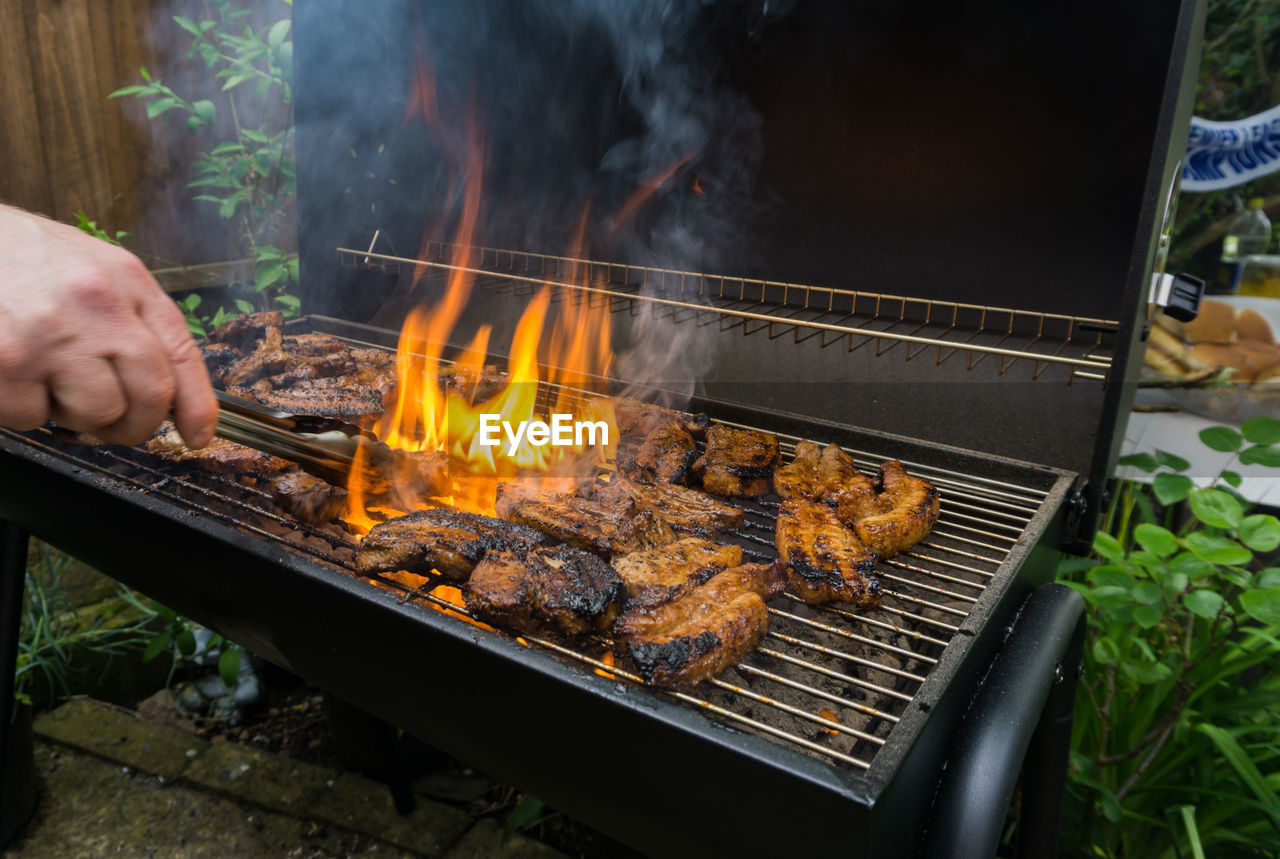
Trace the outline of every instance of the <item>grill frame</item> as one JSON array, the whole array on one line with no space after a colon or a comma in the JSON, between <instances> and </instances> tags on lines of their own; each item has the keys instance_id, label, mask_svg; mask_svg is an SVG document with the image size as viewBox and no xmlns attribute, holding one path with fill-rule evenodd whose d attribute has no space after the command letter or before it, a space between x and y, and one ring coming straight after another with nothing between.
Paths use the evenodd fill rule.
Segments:
<instances>
[{"instance_id":1,"label":"grill frame","mask_svg":"<svg viewBox=\"0 0 1280 859\"><path fill-rule=\"evenodd\" d=\"M928 807L914 792L935 780L944 752L977 684L1032 589L1048 578L1053 565L1033 556L1052 551L1074 475L1068 472L732 404L696 400L691 406L726 422L763 426L773 431L1045 489L1045 497L1027 527L942 653L864 774L838 768L776 742L730 729L660 694L625 686L498 633L490 633L402 600L399 593L371 586L353 574L146 492L62 454L44 452L14 434L0 434L0 466L22 491L0 492L0 515L335 694L431 741L460 758L528 790L645 850L758 849L821 849L837 820L854 854L872 853L877 843L901 843L903 822L912 817L921 830ZM741 833L740 844L706 820L780 818L796 825ZM670 783L698 785L699 803L662 791ZM648 808L668 823L658 833L636 809ZM125 533L146 534L134 553L119 544ZM68 522L65 509L94 510L93 518ZM341 629L340 645L323 646L326 629ZM428 653L420 666L389 654ZM769 789L744 793L740 785L755 781ZM626 751L620 761L606 749ZM619 763L627 774L619 785Z\"/></svg>"}]
</instances>

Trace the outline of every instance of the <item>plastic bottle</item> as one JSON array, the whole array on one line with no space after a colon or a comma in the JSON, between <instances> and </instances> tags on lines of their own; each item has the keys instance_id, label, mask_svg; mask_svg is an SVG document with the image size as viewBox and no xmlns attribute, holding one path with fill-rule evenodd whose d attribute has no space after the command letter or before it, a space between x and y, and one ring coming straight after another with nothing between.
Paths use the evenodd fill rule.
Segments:
<instances>
[{"instance_id":1,"label":"plastic bottle","mask_svg":"<svg viewBox=\"0 0 1280 859\"><path fill-rule=\"evenodd\" d=\"M1271 223L1262 209L1263 201L1260 197L1249 200L1248 208L1236 215L1229 226L1223 242L1222 261L1228 263L1235 262L1245 256L1265 253L1270 239L1271 231Z\"/></svg>"}]
</instances>

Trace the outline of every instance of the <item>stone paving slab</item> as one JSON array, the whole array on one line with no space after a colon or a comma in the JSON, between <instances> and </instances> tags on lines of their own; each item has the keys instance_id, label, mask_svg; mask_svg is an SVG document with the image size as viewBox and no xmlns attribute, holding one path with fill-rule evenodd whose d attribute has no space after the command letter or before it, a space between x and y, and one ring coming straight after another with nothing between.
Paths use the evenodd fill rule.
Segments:
<instances>
[{"instance_id":1,"label":"stone paving slab","mask_svg":"<svg viewBox=\"0 0 1280 859\"><path fill-rule=\"evenodd\" d=\"M432 857L441 856L473 825L471 819L464 811L418 796L414 812L402 816L395 810L389 789L384 785L351 773L343 773L315 797L308 811L310 815L326 821Z\"/></svg>"},{"instance_id":2,"label":"stone paving slab","mask_svg":"<svg viewBox=\"0 0 1280 859\"><path fill-rule=\"evenodd\" d=\"M309 811L312 800L333 781L336 773L326 768L294 760L247 746L226 742L214 743L191 762L182 775L185 782L252 802L276 811L303 816L312 816Z\"/></svg>"},{"instance_id":3,"label":"stone paving slab","mask_svg":"<svg viewBox=\"0 0 1280 859\"><path fill-rule=\"evenodd\" d=\"M86 699L74 699L35 720L34 731L37 737L83 750L88 753L169 779L176 777L186 769L190 762L205 752L210 745L206 740L179 729L141 721L129 714Z\"/></svg>"}]
</instances>

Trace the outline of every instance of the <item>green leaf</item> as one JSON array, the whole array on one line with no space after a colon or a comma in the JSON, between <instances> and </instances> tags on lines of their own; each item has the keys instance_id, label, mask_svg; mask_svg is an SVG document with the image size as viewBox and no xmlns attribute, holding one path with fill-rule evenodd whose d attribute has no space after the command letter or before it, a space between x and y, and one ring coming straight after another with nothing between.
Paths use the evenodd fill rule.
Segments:
<instances>
[{"instance_id":1,"label":"green leaf","mask_svg":"<svg viewBox=\"0 0 1280 859\"><path fill-rule=\"evenodd\" d=\"M189 117L186 122L186 127L188 131L197 131L202 125L200 118L194 115Z\"/></svg>"},{"instance_id":2,"label":"green leaf","mask_svg":"<svg viewBox=\"0 0 1280 859\"><path fill-rule=\"evenodd\" d=\"M1280 449L1268 446L1257 446L1244 449L1239 455L1239 459L1242 464L1250 465L1254 464L1272 467L1280 467Z\"/></svg>"},{"instance_id":3,"label":"green leaf","mask_svg":"<svg viewBox=\"0 0 1280 859\"><path fill-rule=\"evenodd\" d=\"M1180 472L1187 470L1191 464L1185 459L1174 454L1157 449L1154 453L1154 458L1160 465L1165 466L1175 471Z\"/></svg>"},{"instance_id":4,"label":"green leaf","mask_svg":"<svg viewBox=\"0 0 1280 859\"><path fill-rule=\"evenodd\" d=\"M1238 533L1241 541L1251 549L1261 552L1269 552L1280 546L1280 521L1274 516L1266 514L1256 514L1247 517L1240 523Z\"/></svg>"},{"instance_id":5,"label":"green leaf","mask_svg":"<svg viewBox=\"0 0 1280 859\"><path fill-rule=\"evenodd\" d=\"M229 76L223 86L221 91L226 91L230 90L253 77L252 73L240 73Z\"/></svg>"},{"instance_id":6,"label":"green leaf","mask_svg":"<svg viewBox=\"0 0 1280 859\"><path fill-rule=\"evenodd\" d=\"M187 311L193 311L202 303L202 296L196 293L193 293L178 301L180 307Z\"/></svg>"},{"instance_id":7,"label":"green leaf","mask_svg":"<svg viewBox=\"0 0 1280 859\"><path fill-rule=\"evenodd\" d=\"M209 154L212 156L218 156L236 152L243 152L245 148L242 144L234 142L230 142L220 144L211 149Z\"/></svg>"},{"instance_id":8,"label":"green leaf","mask_svg":"<svg viewBox=\"0 0 1280 859\"><path fill-rule=\"evenodd\" d=\"M1106 636L1101 636L1094 644L1092 650L1093 655L1096 661L1102 664L1111 664L1117 661L1120 655L1118 646L1112 639Z\"/></svg>"},{"instance_id":9,"label":"green leaf","mask_svg":"<svg viewBox=\"0 0 1280 859\"><path fill-rule=\"evenodd\" d=\"M1280 587L1280 568L1272 567L1268 567L1257 572L1252 579L1252 586L1261 588L1272 587Z\"/></svg>"},{"instance_id":10,"label":"green leaf","mask_svg":"<svg viewBox=\"0 0 1280 859\"><path fill-rule=\"evenodd\" d=\"M286 271L289 277L290 283L299 283L299 259L295 254L286 261Z\"/></svg>"},{"instance_id":11,"label":"green leaf","mask_svg":"<svg viewBox=\"0 0 1280 859\"><path fill-rule=\"evenodd\" d=\"M283 279L284 275L284 269L283 265L277 262L270 262L258 267L255 276L255 288L259 291L266 289Z\"/></svg>"},{"instance_id":12,"label":"green leaf","mask_svg":"<svg viewBox=\"0 0 1280 859\"><path fill-rule=\"evenodd\" d=\"M266 144L270 142L269 138L262 132L254 129L242 129L240 133L244 137L249 140L257 143Z\"/></svg>"},{"instance_id":13,"label":"green leaf","mask_svg":"<svg viewBox=\"0 0 1280 859\"><path fill-rule=\"evenodd\" d=\"M218 661L219 674L225 685L229 687L234 687L238 677L241 659L241 650L237 647L227 647L222 652Z\"/></svg>"},{"instance_id":14,"label":"green leaf","mask_svg":"<svg viewBox=\"0 0 1280 859\"><path fill-rule=\"evenodd\" d=\"M194 22L187 18L180 16L174 16L173 19L180 27L195 36L200 36L200 30Z\"/></svg>"},{"instance_id":15,"label":"green leaf","mask_svg":"<svg viewBox=\"0 0 1280 859\"><path fill-rule=\"evenodd\" d=\"M275 297L275 301L286 308L291 312L296 313L300 310L301 304L300 299L295 296L289 295L280 295Z\"/></svg>"},{"instance_id":16,"label":"green leaf","mask_svg":"<svg viewBox=\"0 0 1280 859\"><path fill-rule=\"evenodd\" d=\"M1160 503L1166 506L1184 500L1193 487L1192 481L1186 476L1164 473L1155 476L1152 486L1155 494Z\"/></svg>"},{"instance_id":17,"label":"green leaf","mask_svg":"<svg viewBox=\"0 0 1280 859\"><path fill-rule=\"evenodd\" d=\"M1177 811L1186 834L1191 852L1191 859L1206 859L1195 818L1196 807L1192 805L1181 805L1176 807Z\"/></svg>"},{"instance_id":18,"label":"green leaf","mask_svg":"<svg viewBox=\"0 0 1280 859\"><path fill-rule=\"evenodd\" d=\"M243 299L236 299L234 303L238 310L243 313L253 313L255 309L253 304Z\"/></svg>"},{"instance_id":19,"label":"green leaf","mask_svg":"<svg viewBox=\"0 0 1280 859\"><path fill-rule=\"evenodd\" d=\"M1240 525L1243 518L1243 511L1236 499L1221 490L1213 489L1198 489L1190 493L1189 498L1191 510L1202 522L1213 527L1224 528L1234 528Z\"/></svg>"},{"instance_id":20,"label":"green leaf","mask_svg":"<svg viewBox=\"0 0 1280 859\"><path fill-rule=\"evenodd\" d=\"M1184 601L1188 609L1198 616L1211 619L1217 616L1221 610L1225 602L1222 596L1214 591L1199 588L1185 595Z\"/></svg>"},{"instance_id":21,"label":"green leaf","mask_svg":"<svg viewBox=\"0 0 1280 859\"><path fill-rule=\"evenodd\" d=\"M151 75L148 71L145 66L141 66L139 69L140 76L149 83L152 81Z\"/></svg>"},{"instance_id":22,"label":"green leaf","mask_svg":"<svg viewBox=\"0 0 1280 859\"><path fill-rule=\"evenodd\" d=\"M1243 441L1241 434L1235 430L1224 426L1217 426L1204 429L1199 434L1201 441L1211 449L1221 452L1233 452L1238 450Z\"/></svg>"},{"instance_id":23,"label":"green leaf","mask_svg":"<svg viewBox=\"0 0 1280 859\"><path fill-rule=\"evenodd\" d=\"M1204 560L1214 564L1239 565L1248 564L1252 559L1252 553L1234 541L1201 532L1193 532L1186 537L1183 542L1186 548Z\"/></svg>"},{"instance_id":24,"label":"green leaf","mask_svg":"<svg viewBox=\"0 0 1280 859\"><path fill-rule=\"evenodd\" d=\"M1172 676L1172 671L1167 665L1160 663L1125 661L1120 664L1120 673L1137 684L1144 685L1160 682Z\"/></svg>"},{"instance_id":25,"label":"green leaf","mask_svg":"<svg viewBox=\"0 0 1280 859\"><path fill-rule=\"evenodd\" d=\"M143 662L147 662L153 659L168 646L173 636L172 630L166 629L151 639L148 643L144 650L141 658Z\"/></svg>"},{"instance_id":26,"label":"green leaf","mask_svg":"<svg viewBox=\"0 0 1280 859\"><path fill-rule=\"evenodd\" d=\"M289 31L291 22L290 19L283 19L272 26L268 34L267 42L272 48L277 47L283 42Z\"/></svg>"},{"instance_id":27,"label":"green leaf","mask_svg":"<svg viewBox=\"0 0 1280 859\"><path fill-rule=\"evenodd\" d=\"M1189 582L1189 578L1184 572L1169 572L1165 578L1165 584L1175 593L1179 593L1187 588Z\"/></svg>"},{"instance_id":28,"label":"green leaf","mask_svg":"<svg viewBox=\"0 0 1280 859\"><path fill-rule=\"evenodd\" d=\"M506 823L503 835L504 842L512 835L536 822L541 817L544 807L544 803L531 795L525 795L513 810Z\"/></svg>"},{"instance_id":29,"label":"green leaf","mask_svg":"<svg viewBox=\"0 0 1280 859\"><path fill-rule=\"evenodd\" d=\"M216 107L212 101L205 99L193 102L192 107L196 114L205 124L212 124L216 115Z\"/></svg>"},{"instance_id":30,"label":"green leaf","mask_svg":"<svg viewBox=\"0 0 1280 859\"><path fill-rule=\"evenodd\" d=\"M188 628L184 628L176 634L176 642L179 652L185 657L191 657L196 652L196 641L193 632Z\"/></svg>"},{"instance_id":31,"label":"green leaf","mask_svg":"<svg viewBox=\"0 0 1280 859\"><path fill-rule=\"evenodd\" d=\"M178 103L178 99L169 97L155 99L148 103L146 112L149 119L159 116L171 109Z\"/></svg>"},{"instance_id":32,"label":"green leaf","mask_svg":"<svg viewBox=\"0 0 1280 859\"><path fill-rule=\"evenodd\" d=\"M1159 585L1153 582L1145 580L1136 584L1132 591L1133 599L1139 603L1146 605L1155 605L1163 600L1163 592Z\"/></svg>"},{"instance_id":33,"label":"green leaf","mask_svg":"<svg viewBox=\"0 0 1280 859\"><path fill-rule=\"evenodd\" d=\"M1280 421L1275 418L1266 416L1260 416L1245 421L1241 426L1241 430L1244 437L1249 442L1260 445L1271 445L1280 442Z\"/></svg>"},{"instance_id":34,"label":"green leaf","mask_svg":"<svg viewBox=\"0 0 1280 859\"><path fill-rule=\"evenodd\" d=\"M1194 581L1216 573L1217 569L1211 564L1189 552L1179 554L1169 561L1169 569L1171 573L1182 573Z\"/></svg>"},{"instance_id":35,"label":"green leaf","mask_svg":"<svg viewBox=\"0 0 1280 859\"><path fill-rule=\"evenodd\" d=\"M1265 779L1248 754L1228 731L1215 725L1207 724L1199 724L1195 729L1209 738L1240 777L1243 784L1249 788L1261 804L1273 827L1280 828L1280 798L1267 784Z\"/></svg>"},{"instance_id":36,"label":"green leaf","mask_svg":"<svg viewBox=\"0 0 1280 859\"><path fill-rule=\"evenodd\" d=\"M1099 531L1095 537L1093 545L1094 551L1101 556L1110 560L1117 561L1122 560L1125 554L1123 547L1115 537L1103 531Z\"/></svg>"},{"instance_id":37,"label":"green leaf","mask_svg":"<svg viewBox=\"0 0 1280 859\"><path fill-rule=\"evenodd\" d=\"M186 320L190 333L198 338L203 338L207 333L203 325L197 320L189 316L188 316Z\"/></svg>"},{"instance_id":38,"label":"green leaf","mask_svg":"<svg viewBox=\"0 0 1280 859\"><path fill-rule=\"evenodd\" d=\"M1267 587L1248 590L1240 595L1240 603L1245 612L1255 619L1265 624L1280 624L1280 587Z\"/></svg>"},{"instance_id":39,"label":"green leaf","mask_svg":"<svg viewBox=\"0 0 1280 859\"><path fill-rule=\"evenodd\" d=\"M1229 470L1225 470L1220 473L1220 478L1225 482L1234 488L1239 488L1242 482L1242 476L1235 472Z\"/></svg>"},{"instance_id":40,"label":"green leaf","mask_svg":"<svg viewBox=\"0 0 1280 859\"><path fill-rule=\"evenodd\" d=\"M1120 457L1118 461L1119 465L1137 468L1146 473L1151 473L1160 465L1152 455L1145 453L1138 453Z\"/></svg>"},{"instance_id":41,"label":"green leaf","mask_svg":"<svg viewBox=\"0 0 1280 859\"><path fill-rule=\"evenodd\" d=\"M1146 550L1161 558L1166 558L1174 554L1178 549L1178 545L1175 535L1167 529L1153 523L1141 523L1134 530L1135 540Z\"/></svg>"},{"instance_id":42,"label":"green leaf","mask_svg":"<svg viewBox=\"0 0 1280 859\"><path fill-rule=\"evenodd\" d=\"M219 216L225 219L228 219L234 216L242 199L237 195L232 195L223 199L219 207Z\"/></svg>"},{"instance_id":43,"label":"green leaf","mask_svg":"<svg viewBox=\"0 0 1280 859\"><path fill-rule=\"evenodd\" d=\"M1159 624L1163 618L1163 613L1151 606L1147 605L1137 605L1133 611L1133 617L1134 621L1140 628L1147 629L1155 626Z\"/></svg>"},{"instance_id":44,"label":"green leaf","mask_svg":"<svg viewBox=\"0 0 1280 859\"><path fill-rule=\"evenodd\" d=\"M1249 571L1236 566L1225 566L1219 571L1223 578L1232 583L1243 588L1248 587L1252 585L1252 576Z\"/></svg>"},{"instance_id":45,"label":"green leaf","mask_svg":"<svg viewBox=\"0 0 1280 859\"><path fill-rule=\"evenodd\" d=\"M151 91L151 87L142 85L131 85L116 90L108 95L109 99L142 93Z\"/></svg>"}]
</instances>

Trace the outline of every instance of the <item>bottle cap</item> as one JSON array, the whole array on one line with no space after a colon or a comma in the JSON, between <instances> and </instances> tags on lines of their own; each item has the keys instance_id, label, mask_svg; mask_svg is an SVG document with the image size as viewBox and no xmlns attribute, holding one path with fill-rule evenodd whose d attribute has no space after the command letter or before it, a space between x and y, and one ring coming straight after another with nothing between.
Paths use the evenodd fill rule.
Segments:
<instances>
[{"instance_id":1,"label":"bottle cap","mask_svg":"<svg viewBox=\"0 0 1280 859\"><path fill-rule=\"evenodd\" d=\"M1264 205L1264 199L1262 198L1256 197L1249 200L1248 204L1249 208L1257 209L1261 209Z\"/></svg>"}]
</instances>

